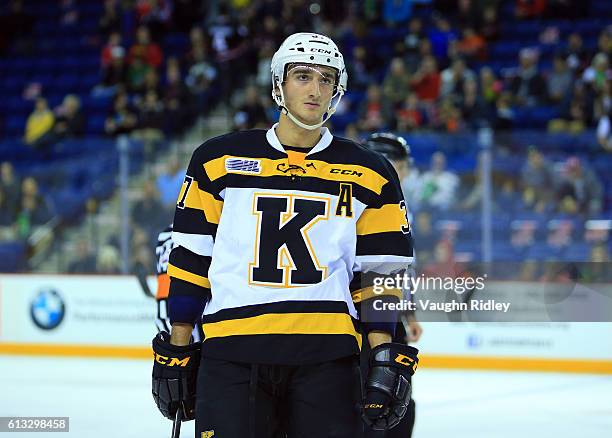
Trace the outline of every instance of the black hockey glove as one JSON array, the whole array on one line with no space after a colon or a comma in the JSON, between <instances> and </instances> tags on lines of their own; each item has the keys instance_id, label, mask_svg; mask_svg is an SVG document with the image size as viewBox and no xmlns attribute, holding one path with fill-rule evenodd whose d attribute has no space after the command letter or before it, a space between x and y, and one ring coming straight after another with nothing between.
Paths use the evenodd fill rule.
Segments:
<instances>
[{"instance_id":1,"label":"black hockey glove","mask_svg":"<svg viewBox=\"0 0 612 438\"><path fill-rule=\"evenodd\" d=\"M173 420L179 407L183 408L183 421L191 420L195 418L196 381L200 359L200 343L195 343L184 346L177 346L170 344L170 334L162 330L152 341L154 356L154 362L152 374L152 391L153 397L161 413L166 417Z\"/></svg>"},{"instance_id":2,"label":"black hockey glove","mask_svg":"<svg viewBox=\"0 0 612 438\"><path fill-rule=\"evenodd\" d=\"M369 363L369 373L366 381L365 396L362 412L362 416L365 423L374 430L387 430L397 425L406 413L411 396L410 378L416 370L418 362L418 349L413 347L397 343L385 343L374 348L371 352Z\"/></svg>"}]
</instances>

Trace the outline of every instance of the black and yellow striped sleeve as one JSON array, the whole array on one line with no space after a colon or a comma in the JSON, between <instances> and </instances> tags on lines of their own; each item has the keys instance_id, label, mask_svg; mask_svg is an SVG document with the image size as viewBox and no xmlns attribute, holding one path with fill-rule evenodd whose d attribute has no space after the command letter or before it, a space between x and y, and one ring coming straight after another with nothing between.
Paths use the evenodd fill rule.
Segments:
<instances>
[{"instance_id":1,"label":"black and yellow striped sleeve","mask_svg":"<svg viewBox=\"0 0 612 438\"><path fill-rule=\"evenodd\" d=\"M353 301L357 305L366 331L381 330L393 334L398 316L396 312L382 311L376 310L375 301L390 302L399 302L402 298L403 291L396 287L389 287L383 282L388 278L403 274L413 261L413 245L411 232L406 213L406 207L398 177L391 165L385 161L380 168L387 180L379 196L368 205L358 219L356 226L357 230L356 257L350 289Z\"/></svg>"},{"instance_id":2,"label":"black and yellow striped sleeve","mask_svg":"<svg viewBox=\"0 0 612 438\"><path fill-rule=\"evenodd\" d=\"M388 181L383 187L379 196L367 206L357 221L356 228L357 237L355 271L364 273L373 272L386 275L408 267L413 261L413 244L411 230L407 217L407 208L402 194L399 180L395 171L390 164L385 162L381 165L381 170Z\"/></svg>"},{"instance_id":3,"label":"black and yellow striped sleeve","mask_svg":"<svg viewBox=\"0 0 612 438\"><path fill-rule=\"evenodd\" d=\"M180 191L176 206L173 227L172 238L176 246L171 252L168 267L168 274L170 278L170 296L177 295L189 295L207 299L210 295L210 283L208 279L208 275L217 228L223 207L223 199L220 195L219 187L213 185L204 169L206 143L194 152L187 170L186 176Z\"/></svg>"}]
</instances>

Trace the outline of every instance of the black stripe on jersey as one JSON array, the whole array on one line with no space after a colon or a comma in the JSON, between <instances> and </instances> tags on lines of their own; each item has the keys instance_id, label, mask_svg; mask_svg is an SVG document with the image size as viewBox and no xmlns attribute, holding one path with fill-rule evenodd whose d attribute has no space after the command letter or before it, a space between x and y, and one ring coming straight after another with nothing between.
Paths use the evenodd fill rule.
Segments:
<instances>
[{"instance_id":1,"label":"black stripe on jersey","mask_svg":"<svg viewBox=\"0 0 612 438\"><path fill-rule=\"evenodd\" d=\"M265 177L260 177L249 175L230 174L232 179L228 180L229 187L282 190L300 190L310 192L313 194L321 193L338 196L340 192L340 185L342 181L327 180L322 178L312 177L271 176ZM352 193L354 198L366 205L373 203L379 196L374 192L356 183L352 183Z\"/></svg>"},{"instance_id":2,"label":"black stripe on jersey","mask_svg":"<svg viewBox=\"0 0 612 438\"><path fill-rule=\"evenodd\" d=\"M345 302L335 301L285 301L281 302L252 305L235 308L224 309L210 315L204 315L202 319L203 323L211 323L228 320L245 318L267 314L313 313L334 313L349 314L348 306Z\"/></svg>"},{"instance_id":3,"label":"black stripe on jersey","mask_svg":"<svg viewBox=\"0 0 612 438\"><path fill-rule=\"evenodd\" d=\"M203 277L208 277L208 272L212 259L210 256L201 256L190 251L182 246L178 246L171 251L170 258L170 264L178 268Z\"/></svg>"},{"instance_id":4,"label":"black stripe on jersey","mask_svg":"<svg viewBox=\"0 0 612 438\"><path fill-rule=\"evenodd\" d=\"M174 221L174 230L178 232L192 234L205 234L215 236L216 234L218 225L207 221L203 210L188 208L186 207L175 214Z\"/></svg>"},{"instance_id":5,"label":"black stripe on jersey","mask_svg":"<svg viewBox=\"0 0 612 438\"><path fill-rule=\"evenodd\" d=\"M202 346L203 357L238 362L286 365L301 365L317 363L359 355L359 346L354 336L348 335L315 335L293 334L289 335L275 334L269 335L239 335L221 338L204 339Z\"/></svg>"},{"instance_id":6,"label":"black stripe on jersey","mask_svg":"<svg viewBox=\"0 0 612 438\"><path fill-rule=\"evenodd\" d=\"M387 232L365 235L357 235L356 256L369 255L393 255L409 257L413 257L413 250L412 239L400 232ZM406 244L397 244L402 242Z\"/></svg>"},{"instance_id":7,"label":"black stripe on jersey","mask_svg":"<svg viewBox=\"0 0 612 438\"><path fill-rule=\"evenodd\" d=\"M211 297L211 290L207 288L201 287L196 285L176 278L170 277L170 287L169 296L191 296L205 299L207 302Z\"/></svg>"}]
</instances>

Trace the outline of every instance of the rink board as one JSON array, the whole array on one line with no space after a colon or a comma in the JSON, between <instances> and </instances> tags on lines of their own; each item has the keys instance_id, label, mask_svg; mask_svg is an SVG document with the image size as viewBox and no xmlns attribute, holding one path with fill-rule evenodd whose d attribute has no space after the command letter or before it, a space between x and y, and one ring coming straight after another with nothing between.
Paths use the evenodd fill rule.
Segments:
<instances>
[{"instance_id":1,"label":"rink board","mask_svg":"<svg viewBox=\"0 0 612 438\"><path fill-rule=\"evenodd\" d=\"M137 280L131 276L13 275L0 275L0 354L96 357L109 357L147 359L151 357L150 342L156 331L153 321L156 309L154 300L143 293ZM422 350L421 367L442 368L598 373L612 374L612 323L563 322L526 323L423 322L424 334L417 346ZM154 285L154 278L149 278L150 285Z\"/></svg>"}]
</instances>

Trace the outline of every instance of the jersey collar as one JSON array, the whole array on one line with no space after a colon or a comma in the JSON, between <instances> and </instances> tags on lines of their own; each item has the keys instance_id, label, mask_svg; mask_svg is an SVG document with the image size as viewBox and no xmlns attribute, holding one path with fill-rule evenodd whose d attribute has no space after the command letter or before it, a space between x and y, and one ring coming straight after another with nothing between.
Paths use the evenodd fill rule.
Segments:
<instances>
[{"instance_id":1,"label":"jersey collar","mask_svg":"<svg viewBox=\"0 0 612 438\"><path fill-rule=\"evenodd\" d=\"M331 144L333 137L328 128L324 127L320 129L322 134L320 141L306 154L310 155L321 151L328 147ZM266 138L269 144L275 149L281 152L286 153L286 152L276 135L275 130L279 123L275 123L266 133Z\"/></svg>"}]
</instances>

